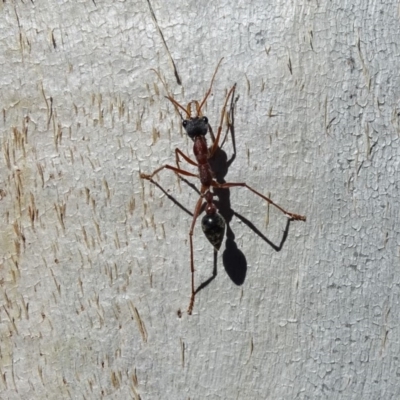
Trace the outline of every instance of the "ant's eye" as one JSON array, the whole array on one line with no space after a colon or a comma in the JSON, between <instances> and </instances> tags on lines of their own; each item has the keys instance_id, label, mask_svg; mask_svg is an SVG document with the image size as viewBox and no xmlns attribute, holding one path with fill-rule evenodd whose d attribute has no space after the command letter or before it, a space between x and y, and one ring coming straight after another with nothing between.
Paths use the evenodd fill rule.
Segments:
<instances>
[{"instance_id":1,"label":"ant's eye","mask_svg":"<svg viewBox=\"0 0 400 400\"><path fill-rule=\"evenodd\" d=\"M203 119L204 123L207 124L208 124L208 118L204 116Z\"/></svg>"},{"instance_id":2,"label":"ant's eye","mask_svg":"<svg viewBox=\"0 0 400 400\"><path fill-rule=\"evenodd\" d=\"M183 127L185 128L187 126L188 122L189 121L185 120L182 122Z\"/></svg>"}]
</instances>

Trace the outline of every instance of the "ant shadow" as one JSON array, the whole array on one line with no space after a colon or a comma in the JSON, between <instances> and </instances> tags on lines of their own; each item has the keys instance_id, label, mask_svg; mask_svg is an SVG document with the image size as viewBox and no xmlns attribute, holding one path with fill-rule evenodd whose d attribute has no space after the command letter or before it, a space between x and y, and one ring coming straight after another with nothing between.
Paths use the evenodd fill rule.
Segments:
<instances>
[{"instance_id":1,"label":"ant shadow","mask_svg":"<svg viewBox=\"0 0 400 400\"><path fill-rule=\"evenodd\" d=\"M281 251L288 236L291 219L288 219L281 239L279 244L277 245L270 240L249 220L232 209L230 198L230 189L226 188L213 188L213 191L218 198L215 202L220 214L222 215L226 223L226 234L225 249L222 255L223 264L226 271L232 282L239 286L243 284L245 280L247 272L247 260L243 252L239 249L235 240L235 235L230 224L234 215L277 252ZM227 131L220 147L218 147L212 158L208 160L217 182L221 184L226 183L225 178L228 173L229 169L236 157L235 122L235 107L239 97L233 97L229 109L229 119ZM222 148L228 132L229 130L232 143L233 153L229 160L227 154ZM199 286L198 291L208 285L217 276L217 252L214 250L214 263L213 274L209 279ZM187 179L181 178L187 182Z\"/></svg>"},{"instance_id":2,"label":"ant shadow","mask_svg":"<svg viewBox=\"0 0 400 400\"><path fill-rule=\"evenodd\" d=\"M223 188L214 188L214 192L219 199L215 202L220 213L226 221L226 234L225 249L222 254L223 264L228 275L235 284L239 286L244 283L247 271L247 261L243 252L239 249L235 239L235 235L231 226L231 222L234 216L243 223L265 242L277 252L281 251L287 239L291 220L288 219L281 239L279 244L275 244L262 233L252 222L242 215L232 209L230 198L230 189ZM217 182L222 184L227 182L224 179L227 174L230 166L235 159L236 153L233 154L230 160L227 160L227 156L223 149L218 149L210 164L215 174L215 178Z\"/></svg>"}]
</instances>

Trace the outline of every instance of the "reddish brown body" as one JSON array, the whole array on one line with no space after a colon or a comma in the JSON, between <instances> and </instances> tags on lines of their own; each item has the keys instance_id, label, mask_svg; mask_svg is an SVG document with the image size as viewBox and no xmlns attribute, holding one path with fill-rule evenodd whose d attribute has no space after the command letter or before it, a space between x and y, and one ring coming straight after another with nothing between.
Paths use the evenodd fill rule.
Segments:
<instances>
[{"instance_id":1,"label":"reddish brown body","mask_svg":"<svg viewBox=\"0 0 400 400\"><path fill-rule=\"evenodd\" d=\"M195 136L194 141L193 151L195 156L198 164L199 176L202 185L208 188L210 187L213 180L213 174L210 166L208 160L208 149L206 141L204 136Z\"/></svg>"}]
</instances>

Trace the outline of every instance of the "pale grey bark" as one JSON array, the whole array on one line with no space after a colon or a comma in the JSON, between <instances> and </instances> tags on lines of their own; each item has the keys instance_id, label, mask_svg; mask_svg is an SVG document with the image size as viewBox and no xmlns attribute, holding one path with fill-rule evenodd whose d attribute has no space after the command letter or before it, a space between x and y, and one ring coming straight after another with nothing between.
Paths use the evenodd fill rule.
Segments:
<instances>
[{"instance_id":1,"label":"pale grey bark","mask_svg":"<svg viewBox=\"0 0 400 400\"><path fill-rule=\"evenodd\" d=\"M72 398L77 399L398 399L399 395L399 163L400 32L398 3L329 1L279 2L257 0L221 2L151 2L154 13L183 83L178 86L169 56L146 1L120 2L4 2L0 7L1 163L0 288L0 390L2 399ZM223 245L217 261L218 277L197 295L193 316L186 315L190 291L189 247L188 234L192 219L152 183L139 180L139 171L150 172L163 163L173 163L176 146L192 157L191 143L183 134L179 117L165 97L166 90L152 69L158 70L169 90L181 104L203 97L220 57L224 57L205 111L215 130L226 91L236 82L238 99L235 116L237 156L225 180L249 183L290 211L307 215L307 223L292 222L282 250L278 252L249 226L251 222L269 241L280 244L287 218L244 189L230 189L231 208L249 221L248 225L234 215L230 224L237 246L248 265L243 285L236 285L225 271L223 255L233 253ZM198 194L169 171L163 171L155 180L192 213ZM213 266L213 250L197 225L195 232L196 284L210 277ZM231 155L231 141L224 148Z\"/></svg>"}]
</instances>

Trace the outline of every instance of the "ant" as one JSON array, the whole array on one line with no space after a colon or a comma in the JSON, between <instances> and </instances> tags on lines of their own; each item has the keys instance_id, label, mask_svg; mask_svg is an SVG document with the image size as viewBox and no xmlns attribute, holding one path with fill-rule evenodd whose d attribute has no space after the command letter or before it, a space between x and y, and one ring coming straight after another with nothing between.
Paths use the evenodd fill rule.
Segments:
<instances>
[{"instance_id":1,"label":"ant","mask_svg":"<svg viewBox=\"0 0 400 400\"><path fill-rule=\"evenodd\" d=\"M234 84L227 94L221 113L220 122L216 138L207 117L202 114L202 109L211 92L215 77L222 60L221 58L216 68L209 87L202 101L193 100L185 108L174 99L169 93L166 97L174 106L181 117L183 126L188 136L194 141L193 150L196 161L194 161L182 152L179 148L175 148L176 167L166 164L158 168L151 174L140 173L140 177L154 182L152 178L162 170L167 169L174 171L179 176L199 177L201 183L200 196L196 204L189 233L190 249L191 283L191 297L187 312L190 316L193 310L196 293L194 279L193 234L196 221L204 208L205 214L201 223L204 234L217 251L220 249L225 231L225 221L219 212L214 200L215 193L210 189L227 189L233 187L245 187L281 211L291 220L305 221L306 217L286 211L280 206L245 183L221 183L217 182L209 161L213 159L219 147L223 123L229 98L233 99L236 84ZM189 164L198 168L198 174L181 169L180 165L181 157ZM211 147L207 147L206 136L209 131L213 141ZM180 110L186 114L186 119L181 115ZM194 116L191 111L194 105L195 111ZM163 83L159 74L155 71Z\"/></svg>"}]
</instances>

